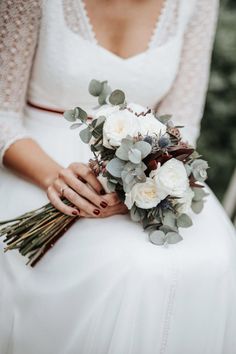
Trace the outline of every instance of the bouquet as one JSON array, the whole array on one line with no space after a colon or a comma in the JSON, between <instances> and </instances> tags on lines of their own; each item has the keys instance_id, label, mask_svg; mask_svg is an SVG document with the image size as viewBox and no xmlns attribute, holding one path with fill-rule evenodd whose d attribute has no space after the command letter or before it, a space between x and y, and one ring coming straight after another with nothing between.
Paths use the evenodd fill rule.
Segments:
<instances>
[{"instance_id":1,"label":"bouquet","mask_svg":"<svg viewBox=\"0 0 236 354\"><path fill-rule=\"evenodd\" d=\"M170 115L159 115L150 109L133 103L128 103L124 92L117 89L113 92L106 81L91 80L89 87L89 93L98 98L99 107L94 110L94 115L92 121L82 108L78 107L64 112L64 118L72 123L71 129L80 129L79 135L83 142L89 145L94 157L89 161L89 165L103 185L106 192L116 192L129 209L131 218L134 222L140 222L149 233L149 240L156 245L165 245L177 243L183 239L178 229L192 226L190 210L200 214L204 204L204 198L207 194L202 183L206 180L208 164L201 157L194 148L182 139L180 132L181 126L175 126ZM28 264L34 266L41 258L79 217L68 216L56 210L50 203L38 209L24 214L12 220L1 222L0 236L5 236L6 250L18 249L23 256L28 256ZM70 204L67 200L63 199L64 203Z\"/></svg>"}]
</instances>

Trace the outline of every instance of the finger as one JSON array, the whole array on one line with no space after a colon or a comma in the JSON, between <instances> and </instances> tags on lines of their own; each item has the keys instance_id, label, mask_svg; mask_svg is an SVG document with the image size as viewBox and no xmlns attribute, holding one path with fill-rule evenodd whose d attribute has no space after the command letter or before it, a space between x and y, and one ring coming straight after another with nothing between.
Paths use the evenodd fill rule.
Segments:
<instances>
[{"instance_id":1,"label":"finger","mask_svg":"<svg viewBox=\"0 0 236 354\"><path fill-rule=\"evenodd\" d=\"M119 203L121 204L115 206L109 207L105 210L101 211L101 213L99 216L99 218L104 218L119 214L123 214L123 215L128 213L129 211L127 207L122 203ZM92 218L95 216L92 216L83 211L81 211L80 214L80 216L87 218Z\"/></svg>"},{"instance_id":2,"label":"finger","mask_svg":"<svg viewBox=\"0 0 236 354\"><path fill-rule=\"evenodd\" d=\"M105 194L103 197L103 199L107 202L109 206L113 206L121 203L121 201L118 196L116 192L112 192L112 193Z\"/></svg>"},{"instance_id":3,"label":"finger","mask_svg":"<svg viewBox=\"0 0 236 354\"><path fill-rule=\"evenodd\" d=\"M121 215L129 213L128 212L128 208L122 203L119 204L111 207L109 207L105 210L102 211L101 216L102 217L108 217L114 215L123 214Z\"/></svg>"},{"instance_id":4,"label":"finger","mask_svg":"<svg viewBox=\"0 0 236 354\"><path fill-rule=\"evenodd\" d=\"M101 184L96 177L94 173L87 165L78 163L73 163L69 167L77 177L81 177L89 184L90 184L93 189L99 194L103 194L104 189L103 188Z\"/></svg>"},{"instance_id":5,"label":"finger","mask_svg":"<svg viewBox=\"0 0 236 354\"><path fill-rule=\"evenodd\" d=\"M72 207L68 206L62 202L59 196L57 191L51 186L50 186L47 191L47 195L49 200L54 207L58 210L67 215L74 216L78 216L80 211Z\"/></svg>"},{"instance_id":6,"label":"finger","mask_svg":"<svg viewBox=\"0 0 236 354\"><path fill-rule=\"evenodd\" d=\"M96 206L95 206L85 199L78 194L74 191L73 191L68 185L64 191L64 197L77 207L78 207L81 212L83 211L92 216L98 217L100 215L101 211L101 209Z\"/></svg>"},{"instance_id":7,"label":"finger","mask_svg":"<svg viewBox=\"0 0 236 354\"><path fill-rule=\"evenodd\" d=\"M77 178L75 176L72 171L68 170L68 173L64 176L64 180L66 183L68 185L76 192L80 195L84 197L88 200L94 205L102 208L106 208L108 206L108 202L102 197L96 193L93 189L89 188L86 184L82 182Z\"/></svg>"},{"instance_id":8,"label":"finger","mask_svg":"<svg viewBox=\"0 0 236 354\"><path fill-rule=\"evenodd\" d=\"M86 218L90 218L90 219L94 218L98 218L94 215L92 215L85 213L87 212L81 211L80 213L80 217ZM100 218L100 215L99 216Z\"/></svg>"}]
</instances>

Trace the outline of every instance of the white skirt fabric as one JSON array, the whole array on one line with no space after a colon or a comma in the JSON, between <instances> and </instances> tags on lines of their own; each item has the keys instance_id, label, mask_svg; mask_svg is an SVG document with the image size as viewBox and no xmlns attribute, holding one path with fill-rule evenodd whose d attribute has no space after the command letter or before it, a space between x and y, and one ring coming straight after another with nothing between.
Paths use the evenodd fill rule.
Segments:
<instances>
[{"instance_id":1,"label":"white skirt fabric","mask_svg":"<svg viewBox=\"0 0 236 354\"><path fill-rule=\"evenodd\" d=\"M207 199L203 212L198 216L192 215L194 224L191 228L180 230L184 240L178 244L167 247L155 246L148 241L148 237L140 225L132 222L128 216L116 216L105 219L81 219L67 232L33 269L25 265L26 260L15 251L3 254L4 244L0 242L0 354L196 354L236 354L236 244L235 231L219 202L209 189L210 195ZM47 153L64 166L73 161L88 161L89 155L88 147L79 141L78 131L71 131L67 122L56 114L49 114L28 108L26 123L30 135L36 139ZM1 170L0 175L0 219L5 219L40 206L48 201L43 191L6 170Z\"/></svg>"}]
</instances>

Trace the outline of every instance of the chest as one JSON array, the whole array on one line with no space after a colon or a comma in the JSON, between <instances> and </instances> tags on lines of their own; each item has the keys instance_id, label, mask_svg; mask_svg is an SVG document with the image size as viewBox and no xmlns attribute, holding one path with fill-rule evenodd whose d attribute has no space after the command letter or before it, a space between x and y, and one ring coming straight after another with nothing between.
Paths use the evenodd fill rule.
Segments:
<instances>
[{"instance_id":1,"label":"chest","mask_svg":"<svg viewBox=\"0 0 236 354\"><path fill-rule=\"evenodd\" d=\"M125 1L109 0L111 1L103 0L96 2L93 0L83 0L86 14L95 34L96 38L100 45L119 56L123 58L127 58L139 53L147 49L148 45L166 5L166 0L131 0Z\"/></svg>"},{"instance_id":2,"label":"chest","mask_svg":"<svg viewBox=\"0 0 236 354\"><path fill-rule=\"evenodd\" d=\"M136 102L148 106L155 106L169 91L178 72L184 38L184 31L190 15L189 0L166 0L165 8L152 35L147 47L137 53L125 58L102 45L97 39L86 12L84 5L81 0L51 0L44 2L41 29L39 35L39 40L31 76L28 95L31 101L51 107L66 109L79 105L87 109L95 105L95 101L88 93L88 84L91 79L108 80L112 87L120 88L127 92L130 101ZM135 43L139 42L139 37L137 37ZM192 5L194 0L190 0Z\"/></svg>"}]
</instances>

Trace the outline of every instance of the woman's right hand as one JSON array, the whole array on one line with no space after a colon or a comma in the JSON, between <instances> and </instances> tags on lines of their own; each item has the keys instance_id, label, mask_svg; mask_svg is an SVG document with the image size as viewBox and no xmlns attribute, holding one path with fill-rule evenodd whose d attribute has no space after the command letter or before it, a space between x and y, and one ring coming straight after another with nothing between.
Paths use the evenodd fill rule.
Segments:
<instances>
[{"instance_id":1,"label":"woman's right hand","mask_svg":"<svg viewBox=\"0 0 236 354\"><path fill-rule=\"evenodd\" d=\"M127 208L119 199L116 193L105 194L102 186L91 169L86 164L78 163L71 163L68 168L65 168L59 171L58 176L47 189L47 195L53 206L64 214L76 216L77 215L84 217L106 217L117 214L125 214L128 212ZM67 205L61 201L62 196L72 203L75 207Z\"/></svg>"}]
</instances>

